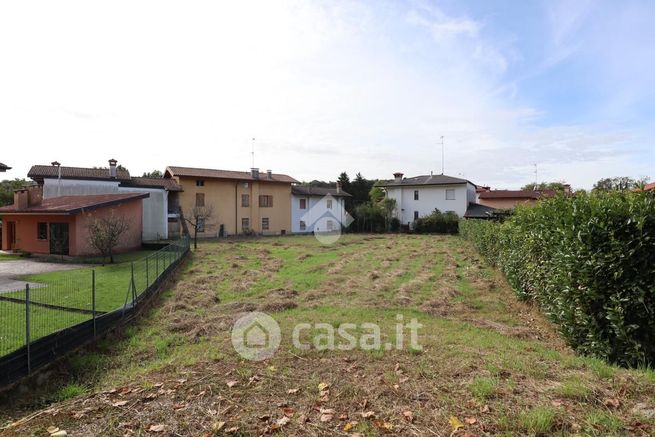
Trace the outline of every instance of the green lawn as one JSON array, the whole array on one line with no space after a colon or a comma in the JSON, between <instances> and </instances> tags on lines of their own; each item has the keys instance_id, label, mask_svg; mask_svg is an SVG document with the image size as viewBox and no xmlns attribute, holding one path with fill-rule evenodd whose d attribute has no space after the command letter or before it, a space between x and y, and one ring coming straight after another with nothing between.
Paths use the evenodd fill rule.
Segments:
<instances>
[{"instance_id":1,"label":"green lawn","mask_svg":"<svg viewBox=\"0 0 655 437\"><path fill-rule=\"evenodd\" d=\"M18 254L0 254L0 262L4 261L15 260L21 259L21 256Z\"/></svg>"},{"instance_id":2,"label":"green lawn","mask_svg":"<svg viewBox=\"0 0 655 437\"><path fill-rule=\"evenodd\" d=\"M31 302L88 310L92 311L92 271L96 273L96 312L109 312L123 306L127 299L131 299L130 288L133 264L136 291L139 295L173 259L172 254L151 256L146 260L146 256L156 253L152 251L140 251L121 255L114 264L24 276L20 279L46 285L42 287L33 287L30 291ZM0 301L0 356L24 345L25 335L25 309L24 304ZM89 319L91 315L41 307L32 304L31 309L32 340ZM25 290L2 294L2 296L25 300Z\"/></svg>"}]
</instances>

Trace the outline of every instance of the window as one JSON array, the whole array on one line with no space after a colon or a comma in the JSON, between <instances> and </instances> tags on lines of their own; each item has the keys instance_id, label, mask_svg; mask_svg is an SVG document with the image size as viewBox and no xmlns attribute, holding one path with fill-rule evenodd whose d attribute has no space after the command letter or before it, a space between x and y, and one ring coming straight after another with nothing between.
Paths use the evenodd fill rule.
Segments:
<instances>
[{"instance_id":1,"label":"window","mask_svg":"<svg viewBox=\"0 0 655 437\"><path fill-rule=\"evenodd\" d=\"M242 232L246 233L250 231L249 220L249 218L242 218Z\"/></svg>"},{"instance_id":2,"label":"window","mask_svg":"<svg viewBox=\"0 0 655 437\"><path fill-rule=\"evenodd\" d=\"M306 200L305 198L301 198L300 200L299 198L299 208L302 209L306 209L307 205L306 204Z\"/></svg>"},{"instance_id":3,"label":"window","mask_svg":"<svg viewBox=\"0 0 655 437\"><path fill-rule=\"evenodd\" d=\"M326 201L327 205L327 209L332 209L332 199L327 199Z\"/></svg>"},{"instance_id":4,"label":"window","mask_svg":"<svg viewBox=\"0 0 655 437\"><path fill-rule=\"evenodd\" d=\"M334 220L328 219L327 222L327 231L330 232L335 230Z\"/></svg>"},{"instance_id":5,"label":"window","mask_svg":"<svg viewBox=\"0 0 655 437\"><path fill-rule=\"evenodd\" d=\"M414 220L417 220L419 217L419 213L418 211L414 211Z\"/></svg>"},{"instance_id":6,"label":"window","mask_svg":"<svg viewBox=\"0 0 655 437\"><path fill-rule=\"evenodd\" d=\"M414 200L419 200L419 192L420 191L416 190L414 192Z\"/></svg>"},{"instance_id":7,"label":"window","mask_svg":"<svg viewBox=\"0 0 655 437\"><path fill-rule=\"evenodd\" d=\"M197 179L199 180L196 180L196 186L200 187L204 186L205 181L201 179Z\"/></svg>"},{"instance_id":8,"label":"window","mask_svg":"<svg viewBox=\"0 0 655 437\"><path fill-rule=\"evenodd\" d=\"M249 207L249 194L242 194L241 197L241 206L244 207Z\"/></svg>"},{"instance_id":9,"label":"window","mask_svg":"<svg viewBox=\"0 0 655 437\"><path fill-rule=\"evenodd\" d=\"M197 231L200 232L205 232L205 218L203 217L199 217L198 216L196 225L197 227Z\"/></svg>"},{"instance_id":10,"label":"window","mask_svg":"<svg viewBox=\"0 0 655 437\"><path fill-rule=\"evenodd\" d=\"M272 207L273 205L273 196L271 195L260 195L259 198L259 206L262 207Z\"/></svg>"},{"instance_id":11,"label":"window","mask_svg":"<svg viewBox=\"0 0 655 437\"><path fill-rule=\"evenodd\" d=\"M299 223L300 229L301 231L305 231L306 229L306 222L301 220Z\"/></svg>"},{"instance_id":12,"label":"window","mask_svg":"<svg viewBox=\"0 0 655 437\"><path fill-rule=\"evenodd\" d=\"M47 230L48 228L47 223L43 222L39 222L38 224L37 222L37 239L42 240L47 240L48 235L47 234Z\"/></svg>"},{"instance_id":13,"label":"window","mask_svg":"<svg viewBox=\"0 0 655 437\"><path fill-rule=\"evenodd\" d=\"M262 230L269 230L269 218L264 217L263 219L262 217Z\"/></svg>"},{"instance_id":14,"label":"window","mask_svg":"<svg viewBox=\"0 0 655 437\"><path fill-rule=\"evenodd\" d=\"M205 205L205 197L204 193L196 193L196 201L195 206L198 207L204 207Z\"/></svg>"},{"instance_id":15,"label":"window","mask_svg":"<svg viewBox=\"0 0 655 437\"><path fill-rule=\"evenodd\" d=\"M453 189L446 189L446 200L455 200L455 190Z\"/></svg>"}]
</instances>

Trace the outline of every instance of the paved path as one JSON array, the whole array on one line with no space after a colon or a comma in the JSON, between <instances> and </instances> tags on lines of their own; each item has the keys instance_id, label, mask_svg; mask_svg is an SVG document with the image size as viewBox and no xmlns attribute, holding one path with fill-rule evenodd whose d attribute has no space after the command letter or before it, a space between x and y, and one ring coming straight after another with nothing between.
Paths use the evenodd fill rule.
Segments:
<instances>
[{"instance_id":1,"label":"paved path","mask_svg":"<svg viewBox=\"0 0 655 437\"><path fill-rule=\"evenodd\" d=\"M25 288L26 281L17 280L17 277L24 275L82 268L90 266L73 264L44 262L33 260L11 260L7 261L0 261L0 293L19 290ZM39 287L43 284L29 282L31 287Z\"/></svg>"}]
</instances>

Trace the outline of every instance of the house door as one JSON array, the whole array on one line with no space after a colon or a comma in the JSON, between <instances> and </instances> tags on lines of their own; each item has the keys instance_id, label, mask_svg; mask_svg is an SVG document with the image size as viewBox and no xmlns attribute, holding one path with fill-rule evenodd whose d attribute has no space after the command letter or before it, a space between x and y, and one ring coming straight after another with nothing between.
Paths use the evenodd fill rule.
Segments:
<instances>
[{"instance_id":1,"label":"house door","mask_svg":"<svg viewBox=\"0 0 655 437\"><path fill-rule=\"evenodd\" d=\"M16 241L16 233L15 224L17 223L13 222L10 221L6 223L7 225L7 239L8 245L7 249L9 250L13 250L15 249Z\"/></svg>"},{"instance_id":2,"label":"house door","mask_svg":"<svg viewBox=\"0 0 655 437\"><path fill-rule=\"evenodd\" d=\"M50 254L69 255L69 227L68 223L50 223Z\"/></svg>"}]
</instances>

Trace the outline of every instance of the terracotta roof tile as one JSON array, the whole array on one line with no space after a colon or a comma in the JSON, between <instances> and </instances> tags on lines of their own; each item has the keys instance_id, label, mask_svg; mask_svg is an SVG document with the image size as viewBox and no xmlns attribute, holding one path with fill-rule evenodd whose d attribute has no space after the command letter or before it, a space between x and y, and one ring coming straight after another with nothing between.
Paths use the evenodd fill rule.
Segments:
<instances>
[{"instance_id":1,"label":"terracotta roof tile","mask_svg":"<svg viewBox=\"0 0 655 437\"><path fill-rule=\"evenodd\" d=\"M91 210L114 205L137 199L141 199L149 197L149 193L121 193L117 194L80 195L76 196L63 196L44 199L41 204L33 205L23 209L17 210L14 205L5 206L0 208L0 214L24 214L29 213L72 214L76 214L86 210Z\"/></svg>"},{"instance_id":2,"label":"terracotta roof tile","mask_svg":"<svg viewBox=\"0 0 655 437\"><path fill-rule=\"evenodd\" d=\"M253 178L250 172L214 169L192 168L188 167L168 166L166 172L171 175L185 177L210 178L246 180L251 181L257 180L261 182L275 182L296 183L300 182L288 175L273 173L272 175L272 179L268 179L266 172L260 172L260 177L257 179Z\"/></svg>"},{"instance_id":3,"label":"terracotta roof tile","mask_svg":"<svg viewBox=\"0 0 655 437\"><path fill-rule=\"evenodd\" d=\"M61 166L61 177L68 179L84 179L107 180L112 180L109 173L109 169L100 169L76 167L69 167ZM39 181L45 178L57 178L59 173L58 167L51 165L33 165L28 173L29 178ZM126 180L130 179L129 171L118 168L116 180Z\"/></svg>"},{"instance_id":4,"label":"terracotta roof tile","mask_svg":"<svg viewBox=\"0 0 655 437\"><path fill-rule=\"evenodd\" d=\"M556 195L556 192L552 190L493 190L489 191L486 191L478 194L480 199L514 198L533 199L538 199L542 197L552 197Z\"/></svg>"},{"instance_id":5,"label":"terracotta roof tile","mask_svg":"<svg viewBox=\"0 0 655 437\"><path fill-rule=\"evenodd\" d=\"M148 188L163 188L169 191L182 191L182 187L173 179L169 178L157 178L137 177L133 177L128 181L121 183L121 186L130 186Z\"/></svg>"}]
</instances>

